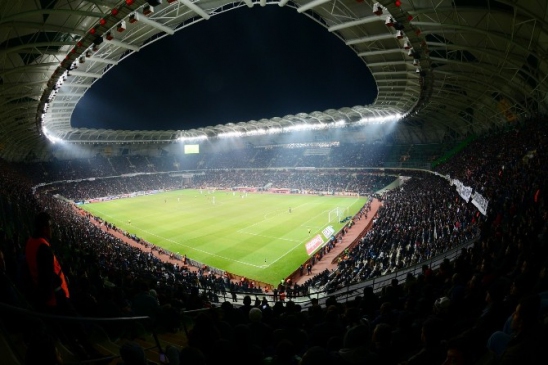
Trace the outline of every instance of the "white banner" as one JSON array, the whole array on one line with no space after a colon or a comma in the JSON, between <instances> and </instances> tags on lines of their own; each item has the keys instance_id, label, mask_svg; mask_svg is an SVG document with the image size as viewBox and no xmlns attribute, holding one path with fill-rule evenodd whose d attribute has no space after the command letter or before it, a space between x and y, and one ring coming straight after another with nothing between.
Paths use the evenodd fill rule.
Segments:
<instances>
[{"instance_id":1,"label":"white banner","mask_svg":"<svg viewBox=\"0 0 548 365\"><path fill-rule=\"evenodd\" d=\"M472 204L477 207L477 208L482 214L486 216L487 214L488 200L483 197L482 195L477 192L476 191L473 195L472 200Z\"/></svg>"},{"instance_id":2,"label":"white banner","mask_svg":"<svg viewBox=\"0 0 548 365\"><path fill-rule=\"evenodd\" d=\"M453 185L455 185L457 193L467 202L469 202L472 192L473 189L471 187L465 186L459 180L455 179L453 181Z\"/></svg>"},{"instance_id":3,"label":"white banner","mask_svg":"<svg viewBox=\"0 0 548 365\"><path fill-rule=\"evenodd\" d=\"M472 194L472 190L474 190L470 187L466 186L463 185L461 191L461 197L467 202L469 202Z\"/></svg>"}]
</instances>

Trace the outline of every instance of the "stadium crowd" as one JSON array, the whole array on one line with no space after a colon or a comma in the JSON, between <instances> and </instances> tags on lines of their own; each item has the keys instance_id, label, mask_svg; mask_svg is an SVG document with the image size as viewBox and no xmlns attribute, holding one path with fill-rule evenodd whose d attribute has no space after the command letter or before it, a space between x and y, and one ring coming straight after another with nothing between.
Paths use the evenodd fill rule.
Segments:
<instances>
[{"instance_id":1,"label":"stadium crowd","mask_svg":"<svg viewBox=\"0 0 548 365\"><path fill-rule=\"evenodd\" d=\"M386 193L372 228L341 260L337 268L312 278L305 286L320 286L332 290L421 262L461 243L478 239L453 262L446 261L436 270L425 265L420 276L409 275L402 284L395 280L378 294L369 286L352 301L342 302L330 295L323 306L315 301L305 308L291 300L271 302L265 292L245 293L242 305L221 298L224 293L239 290L224 278L162 262L146 250L131 247L91 222L90 217L79 213L71 203L55 198L47 191L32 192L32 186L43 179L46 171L49 181L130 173L112 164L113 159L95 158L102 162L92 169L77 161L56 161L54 166L40 163L24 167L0 161L3 173L0 177L2 226L2 302L28 308L29 302L19 294L23 289L19 270L25 242L33 230L34 218L39 211L48 211L52 218L52 242L64 272L70 279L70 300L79 315L93 317L151 316L156 327L171 331L180 331L182 311L212 307L199 313L187 333L188 343L169 348L170 364L212 364L232 359L245 364L490 364L542 363L547 336L548 270L546 231L548 222L544 197L547 178L546 120L541 118L516 126L510 130L479 138L465 150L436 169L441 174L457 178L478 191L489 201L488 215L484 216L470 203L466 203L443 178L428 173L405 171L411 178L403 187ZM180 180L161 175L140 175L133 178L111 178L107 186L101 179L56 187L54 192L76 199L107 195L161 184L169 189L180 186ZM315 176L307 181L305 173L281 176L279 182L324 189L327 183L337 189L362 185L343 172L330 176ZM256 185L272 182L256 171L248 173L223 171L203 176L203 184L226 182L227 186ZM110 324L100 324L111 338L132 338L149 329L131 321L128 325ZM119 350L125 365L144 364L143 349L129 342ZM350 154L342 157L332 150L333 161L357 161L365 146L339 147ZM152 168L163 164L132 156L130 166ZM9 330L22 329L17 319L2 315L3 322ZM375 187L375 179L364 174L364 192ZM44 344L34 338L28 342L29 353L36 348L43 349ZM265 166L275 166L272 156L261 160L259 151L254 155L255 161L269 161ZM57 364L61 360L42 357L40 363ZM279 162L288 151L280 150ZM28 327L38 332L34 321ZM197 158L204 165L205 157Z\"/></svg>"},{"instance_id":2,"label":"stadium crowd","mask_svg":"<svg viewBox=\"0 0 548 365\"><path fill-rule=\"evenodd\" d=\"M331 291L395 271L425 261L476 237L478 233L476 209L473 205L465 203L455 191L448 191L448 182L428 173L419 174L415 173L412 179L404 187L387 193L383 199L383 204L377 213L373 226L356 246L352 247L339 263L337 270L327 271L311 279L310 285L319 286Z\"/></svg>"},{"instance_id":3,"label":"stadium crowd","mask_svg":"<svg viewBox=\"0 0 548 365\"><path fill-rule=\"evenodd\" d=\"M296 168L300 167L331 168L343 168L377 167L382 166L390 147L382 144L366 144L342 143L338 146L324 147L320 160L313 154L308 154L309 148L299 148L269 147L236 149L229 151L206 151L199 154L160 154L159 156L117 155L108 157L98 154L92 158L85 158L65 160L53 159L47 162L19 163L10 165L30 178L34 184L49 182L127 175L138 173L160 173L167 172L198 171L233 169Z\"/></svg>"},{"instance_id":4,"label":"stadium crowd","mask_svg":"<svg viewBox=\"0 0 548 365\"><path fill-rule=\"evenodd\" d=\"M90 180L83 180L44 187L51 192L52 190L66 198L75 201L82 201L97 198L131 193L140 191L163 190L170 190L184 187L229 190L246 189L258 191L265 191L267 186L287 189L301 193L314 194L330 192L334 194L357 193L367 194L381 189L393 181L395 176L370 172L328 171L322 170L309 172L297 171L273 171L241 170L233 171L225 170L223 171L208 171L200 175L196 174L189 183L184 183L180 177L167 174L159 174L139 175Z\"/></svg>"}]
</instances>

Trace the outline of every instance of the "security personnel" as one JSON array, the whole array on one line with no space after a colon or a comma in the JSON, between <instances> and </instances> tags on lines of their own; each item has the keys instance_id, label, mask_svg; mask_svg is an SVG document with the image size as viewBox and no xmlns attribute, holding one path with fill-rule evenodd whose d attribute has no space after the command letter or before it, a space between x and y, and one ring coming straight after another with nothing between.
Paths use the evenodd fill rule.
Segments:
<instances>
[{"instance_id":1,"label":"security personnel","mask_svg":"<svg viewBox=\"0 0 548 365\"><path fill-rule=\"evenodd\" d=\"M35 219L35 228L34 232L27 242L25 249L25 255L32 283L35 289L34 300L39 309L53 310L58 309L67 305L67 301L70 296L67 279L57 258L53 252L50 245L51 233L51 218L49 214L45 212L40 212Z\"/></svg>"},{"instance_id":2,"label":"security personnel","mask_svg":"<svg viewBox=\"0 0 548 365\"><path fill-rule=\"evenodd\" d=\"M35 292L31 299L36 306L36 310L57 315L72 317L80 316L70 300L70 292L68 286L68 281L57 258L53 252L50 243L52 233L51 218L47 212L40 212L35 218L35 229L32 235L27 241L25 249L25 258L27 263L30 280ZM56 333L67 347L81 360L103 359L104 355L95 349L87 331L81 323L72 321L61 321Z\"/></svg>"}]
</instances>

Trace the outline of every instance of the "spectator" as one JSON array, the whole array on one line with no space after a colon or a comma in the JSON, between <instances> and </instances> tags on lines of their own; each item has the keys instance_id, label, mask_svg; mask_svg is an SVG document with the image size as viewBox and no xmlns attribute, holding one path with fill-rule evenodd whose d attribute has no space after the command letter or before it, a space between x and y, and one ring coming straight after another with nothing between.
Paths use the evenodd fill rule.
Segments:
<instances>
[{"instance_id":1,"label":"spectator","mask_svg":"<svg viewBox=\"0 0 548 365\"><path fill-rule=\"evenodd\" d=\"M52 234L51 217L47 212L40 212L35 217L33 234L27 241L25 248L25 256L31 281L30 285L34 286L34 294L30 299L37 310L50 314L71 317L80 317L70 300L68 281L57 257L54 253L50 244ZM57 336L77 354L84 359L99 358L104 357L92 345L84 328L81 324L70 319L57 325Z\"/></svg>"},{"instance_id":2,"label":"spectator","mask_svg":"<svg viewBox=\"0 0 548 365\"><path fill-rule=\"evenodd\" d=\"M301 358L300 365L333 365L333 360L329 352L324 347L318 346L313 346L308 348Z\"/></svg>"},{"instance_id":3,"label":"spectator","mask_svg":"<svg viewBox=\"0 0 548 365\"><path fill-rule=\"evenodd\" d=\"M372 343L371 350L378 355L379 359L381 359L383 364L388 365L396 365L398 361L398 353L400 349L393 346L392 337L392 327L389 325L384 323L380 323L375 326L373 332L372 339Z\"/></svg>"},{"instance_id":4,"label":"spectator","mask_svg":"<svg viewBox=\"0 0 548 365\"><path fill-rule=\"evenodd\" d=\"M490 347L494 353L495 362L502 365L519 364L532 364L541 363L545 360L544 349L548 339L539 320L540 298L538 295L531 295L521 299L512 316L510 333L506 333L505 336L495 336L496 342L490 341Z\"/></svg>"},{"instance_id":5,"label":"spectator","mask_svg":"<svg viewBox=\"0 0 548 365\"><path fill-rule=\"evenodd\" d=\"M138 344L134 342L130 342L123 344L120 348L119 353L120 351L121 361L118 365L156 365L155 363L147 360L145 353L142 347Z\"/></svg>"},{"instance_id":6,"label":"spectator","mask_svg":"<svg viewBox=\"0 0 548 365\"><path fill-rule=\"evenodd\" d=\"M272 337L273 329L271 326L263 321L263 313L261 309L257 308L252 308L249 313L249 322L247 325L249 329L253 343L261 348L264 352L268 351L268 347L270 346Z\"/></svg>"},{"instance_id":7,"label":"spectator","mask_svg":"<svg viewBox=\"0 0 548 365\"><path fill-rule=\"evenodd\" d=\"M471 355L468 347L464 341L460 337L456 337L449 340L446 347L447 347L446 358L442 365L465 365L472 364L476 361Z\"/></svg>"},{"instance_id":8,"label":"spectator","mask_svg":"<svg viewBox=\"0 0 548 365\"><path fill-rule=\"evenodd\" d=\"M361 364L366 365L382 364L382 362L378 355L371 351L369 348L371 340L371 334L368 324L361 324L346 331L343 341L343 346L339 351L334 354L335 364L340 365Z\"/></svg>"},{"instance_id":9,"label":"spectator","mask_svg":"<svg viewBox=\"0 0 548 365\"><path fill-rule=\"evenodd\" d=\"M282 340L276 345L273 356L265 357L263 361L263 365L297 365L301 362L301 358L297 354L294 346L292 342L286 339Z\"/></svg>"},{"instance_id":10,"label":"spectator","mask_svg":"<svg viewBox=\"0 0 548 365\"><path fill-rule=\"evenodd\" d=\"M423 323L421 337L423 346L421 350L409 357L408 360L403 362L402 365L442 364L446 356L444 347L441 341L445 338L444 333L444 324L442 320L435 318L430 318Z\"/></svg>"},{"instance_id":11,"label":"spectator","mask_svg":"<svg viewBox=\"0 0 548 365\"><path fill-rule=\"evenodd\" d=\"M28 240L25 249L26 260L32 282L34 295L31 300L38 310L45 311L54 314L61 314L70 315L75 314L74 309L69 301L70 295L67 279L59 261L52 249L50 243L52 231L50 215L44 211L35 216L35 229L32 235Z\"/></svg>"}]
</instances>

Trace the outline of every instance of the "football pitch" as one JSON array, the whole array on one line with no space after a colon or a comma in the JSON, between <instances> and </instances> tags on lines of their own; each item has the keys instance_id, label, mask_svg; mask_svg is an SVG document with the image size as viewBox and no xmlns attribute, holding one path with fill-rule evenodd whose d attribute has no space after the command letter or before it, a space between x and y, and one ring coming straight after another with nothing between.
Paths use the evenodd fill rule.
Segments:
<instances>
[{"instance_id":1,"label":"football pitch","mask_svg":"<svg viewBox=\"0 0 548 365\"><path fill-rule=\"evenodd\" d=\"M350 217L357 213L368 200L364 197L353 197L234 192L230 191L177 190L155 194L82 205L83 209L136 236L176 254L184 255L203 264L254 280L275 285L295 271L309 256L305 245L312 240L328 242L322 231L331 226L336 233L343 225L335 216Z\"/></svg>"}]
</instances>

